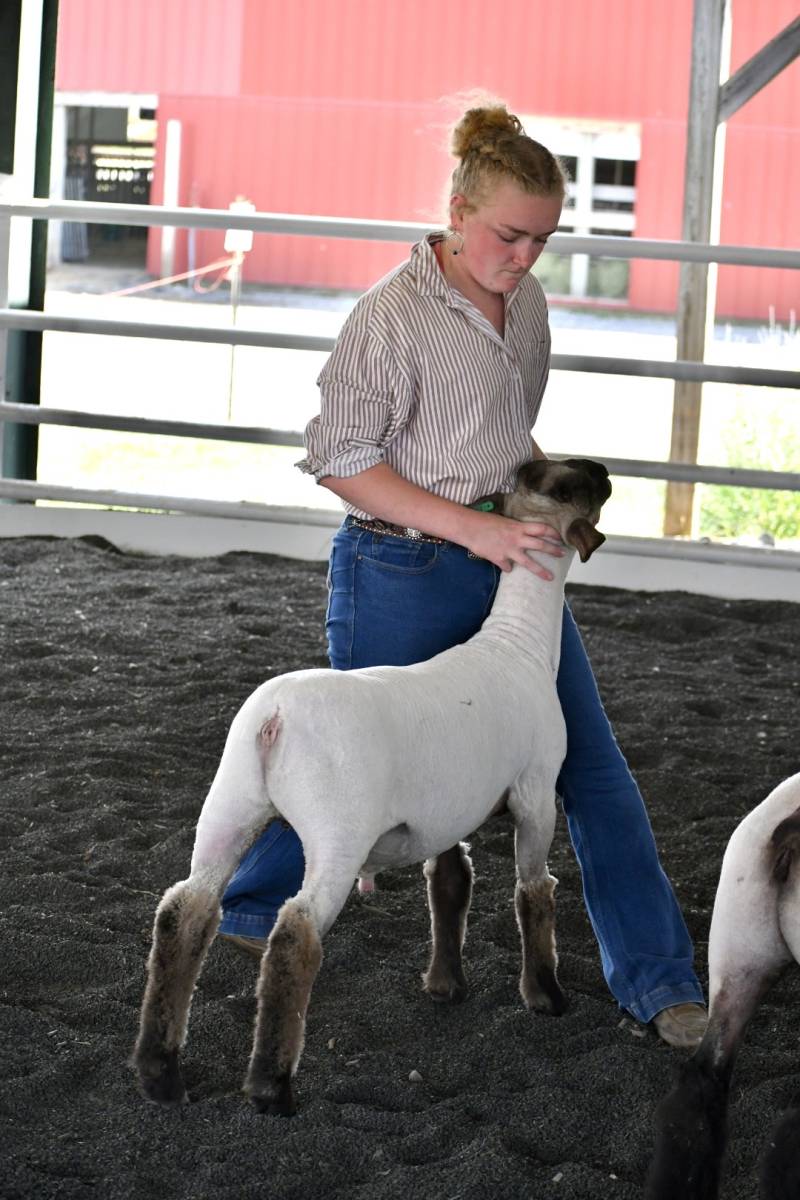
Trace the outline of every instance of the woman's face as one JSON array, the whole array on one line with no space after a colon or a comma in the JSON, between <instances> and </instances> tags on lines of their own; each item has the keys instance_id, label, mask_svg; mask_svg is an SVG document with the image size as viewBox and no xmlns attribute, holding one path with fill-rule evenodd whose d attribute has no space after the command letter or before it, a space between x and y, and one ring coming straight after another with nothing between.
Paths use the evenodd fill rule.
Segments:
<instances>
[{"instance_id":1,"label":"woman's face","mask_svg":"<svg viewBox=\"0 0 800 1200\"><path fill-rule=\"evenodd\" d=\"M537 196L526 193L514 182L509 180L497 183L485 202L473 210L465 209L464 197L454 196L451 202L451 226L463 236L463 247L459 252L459 269L466 271L481 288L494 294L506 294L512 291L537 260L552 233L556 231L561 214L562 200L560 196Z\"/></svg>"}]
</instances>

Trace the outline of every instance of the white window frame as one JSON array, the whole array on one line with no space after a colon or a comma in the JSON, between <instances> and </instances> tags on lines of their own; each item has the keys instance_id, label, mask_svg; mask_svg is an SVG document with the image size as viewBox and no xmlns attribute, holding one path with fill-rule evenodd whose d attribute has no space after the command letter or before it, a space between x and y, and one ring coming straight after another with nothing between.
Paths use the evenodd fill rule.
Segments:
<instances>
[{"instance_id":1,"label":"white window frame","mask_svg":"<svg viewBox=\"0 0 800 1200\"><path fill-rule=\"evenodd\" d=\"M638 123L614 122L589 119L574 119L531 116L522 119L526 132L561 158L571 157L576 160L575 179L570 181L567 194L573 205L563 210L560 228L577 234L588 235L595 229L630 235L634 231L636 187L594 184L595 160L600 159L620 160L638 162L641 154L641 129ZM570 267L570 295L580 298L588 294L589 256L572 255ZM601 200L625 201L631 204L631 212L596 210L595 203Z\"/></svg>"}]
</instances>

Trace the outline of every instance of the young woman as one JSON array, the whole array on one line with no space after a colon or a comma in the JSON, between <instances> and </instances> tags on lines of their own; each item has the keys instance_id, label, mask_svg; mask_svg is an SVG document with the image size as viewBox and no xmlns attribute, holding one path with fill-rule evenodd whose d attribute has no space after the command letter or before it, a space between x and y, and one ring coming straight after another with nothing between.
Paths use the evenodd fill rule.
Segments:
<instances>
[{"instance_id":1,"label":"young woman","mask_svg":"<svg viewBox=\"0 0 800 1200\"><path fill-rule=\"evenodd\" d=\"M500 104L467 110L453 132L453 153L459 161L452 178L449 228L416 244L408 260L375 285L354 307L320 376L321 410L306 430L307 458L299 465L342 499L347 515L332 544L327 629L330 663L336 669L419 662L474 635L490 610L500 572L518 566L553 577L526 553L529 548L561 555L558 536L546 525L517 522L473 505L481 496L513 490L517 468L532 455L544 457L531 436L548 376L550 343L545 297L530 269L558 225L565 192L565 178L554 155L525 135L519 121ZM642 799L610 729L576 625L565 607L558 689L568 730L568 750L558 787L582 874L586 904L600 947L604 975L619 1005L675 1046L696 1046L707 1023L688 933L658 856ZM303 849L293 829L275 820L249 851L224 894L221 933L259 956L282 902L301 888Z\"/></svg>"}]
</instances>

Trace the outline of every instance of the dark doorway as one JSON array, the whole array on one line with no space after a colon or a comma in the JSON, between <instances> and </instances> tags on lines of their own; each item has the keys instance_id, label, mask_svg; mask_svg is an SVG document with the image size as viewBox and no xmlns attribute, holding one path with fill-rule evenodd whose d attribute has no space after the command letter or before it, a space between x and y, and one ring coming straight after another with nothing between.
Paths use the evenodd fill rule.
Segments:
<instances>
[{"instance_id":1,"label":"dark doorway","mask_svg":"<svg viewBox=\"0 0 800 1200\"><path fill-rule=\"evenodd\" d=\"M154 110L138 108L104 108L73 106L67 109L67 163L65 193L67 199L125 204L148 204L154 169L156 115ZM147 226L117 225L87 225L69 222L64 225L62 235L62 258L66 261L83 261L132 267L145 265Z\"/></svg>"}]
</instances>

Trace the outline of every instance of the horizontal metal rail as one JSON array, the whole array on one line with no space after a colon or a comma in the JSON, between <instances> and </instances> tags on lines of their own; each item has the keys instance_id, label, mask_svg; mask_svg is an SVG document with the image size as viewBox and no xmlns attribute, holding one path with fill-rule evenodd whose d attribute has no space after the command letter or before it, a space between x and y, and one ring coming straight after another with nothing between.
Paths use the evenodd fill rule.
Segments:
<instances>
[{"instance_id":1,"label":"horizontal metal rail","mask_svg":"<svg viewBox=\"0 0 800 1200\"><path fill-rule=\"evenodd\" d=\"M0 203L0 224L12 217L103 224L245 230L260 234L346 238L406 243L416 241L433 227L426 224L280 214L236 214L229 211L64 201L28 200ZM341 514L332 511L70 487L25 480L0 479L0 497L20 501L48 500L63 503L216 516L332 527L338 524ZM0 328L137 337L328 352L336 340L331 337L280 333L236 327L152 323L80 317L5 308L0 310ZM774 248L731 246L565 233L551 236L547 248L554 253L800 269L800 251ZM0 420L28 424L49 424L300 447L304 440L299 432L250 427L151 419L0 403ZM551 363L552 369L646 377L798 388L798 372L680 361L638 360L603 356L554 354ZM799 491L800 474L637 460L610 459L605 462L612 475ZM766 554L770 562L797 571L798 555L790 552L630 538L610 538L614 549L622 553L644 553L658 557L687 556L704 561L764 564Z\"/></svg>"},{"instance_id":2,"label":"horizontal metal rail","mask_svg":"<svg viewBox=\"0 0 800 1200\"><path fill-rule=\"evenodd\" d=\"M56 332L92 334L264 347L272 347L295 350L330 351L335 341L334 337L273 332L230 326L226 327L189 324L129 321L104 318L89 318L19 309L0 308L0 328L34 331L38 330Z\"/></svg>"},{"instance_id":3,"label":"horizontal metal rail","mask_svg":"<svg viewBox=\"0 0 800 1200\"><path fill-rule=\"evenodd\" d=\"M213 440L221 440L239 443L303 447L304 441L302 432L227 424L213 424L154 418L148 418L45 407L35 405L0 402L0 421L32 425L47 424L123 432L130 432Z\"/></svg>"},{"instance_id":4,"label":"horizontal metal rail","mask_svg":"<svg viewBox=\"0 0 800 1200\"><path fill-rule=\"evenodd\" d=\"M121 336L328 352L333 348L335 337L284 333L235 327L129 321L63 315L18 309L0 308L0 328ZM647 360L588 355L552 354L550 369L644 377L728 383L795 389L800 388L800 373L796 371L702 363L683 360Z\"/></svg>"},{"instance_id":5,"label":"horizontal metal rail","mask_svg":"<svg viewBox=\"0 0 800 1200\"><path fill-rule=\"evenodd\" d=\"M598 456L612 476L711 484L721 486L732 486L746 488L800 491L800 473L746 468L720 467L702 464L609 458L602 455ZM549 457L558 458L573 457L567 454L554 454Z\"/></svg>"},{"instance_id":6,"label":"horizontal metal rail","mask_svg":"<svg viewBox=\"0 0 800 1200\"><path fill-rule=\"evenodd\" d=\"M47 500L104 507L184 513L244 520L281 522L319 526L338 526L343 518L341 512L319 509L293 508L243 501L218 501L193 497L126 492L109 489L76 488L34 481L0 478L0 497L25 501Z\"/></svg>"},{"instance_id":7,"label":"horizontal metal rail","mask_svg":"<svg viewBox=\"0 0 800 1200\"><path fill-rule=\"evenodd\" d=\"M9 216L103 224L246 230L262 234L281 234L409 243L418 240L436 224L271 213L237 214L225 209L170 208L165 206L131 205L45 199L0 202L0 217ZM636 258L800 269L800 251L780 248L730 246L625 237L567 234L553 234L548 243L548 251L565 255L579 253L608 257Z\"/></svg>"},{"instance_id":8,"label":"horizontal metal rail","mask_svg":"<svg viewBox=\"0 0 800 1200\"><path fill-rule=\"evenodd\" d=\"M697 362L686 360L654 360L568 354L552 354L550 363L551 369L589 373L612 374L628 376L739 384L794 389L800 388L800 372L794 371Z\"/></svg>"},{"instance_id":9,"label":"horizontal metal rail","mask_svg":"<svg viewBox=\"0 0 800 1200\"><path fill-rule=\"evenodd\" d=\"M688 541L681 539L653 539L609 534L606 539L607 548L611 553L662 559L680 559L717 565L769 567L790 571L798 575L800 585L800 555L795 551L778 549L767 546L752 547L702 541Z\"/></svg>"},{"instance_id":10,"label":"horizontal metal rail","mask_svg":"<svg viewBox=\"0 0 800 1200\"><path fill-rule=\"evenodd\" d=\"M62 426L227 441L234 443L273 445L304 448L304 436L301 432L240 425L199 423L98 413L0 402L0 420L32 425L50 424ZM800 473L796 473L713 466L700 464L602 458L611 475L683 482L699 482L741 487L800 491ZM550 456L556 459L570 457L570 453L555 453Z\"/></svg>"},{"instance_id":11,"label":"horizontal metal rail","mask_svg":"<svg viewBox=\"0 0 800 1200\"><path fill-rule=\"evenodd\" d=\"M0 482L0 496L21 501L49 500L76 505L80 504L163 513L273 522L333 529L340 525L343 515L338 511L265 505L256 503L205 500L194 497L166 496L108 490L100 492L3 478ZM800 573L800 557L797 553L764 546L757 548L727 544L656 539L609 535L606 540L607 549L613 553L667 559L679 558L722 565L768 567Z\"/></svg>"}]
</instances>

